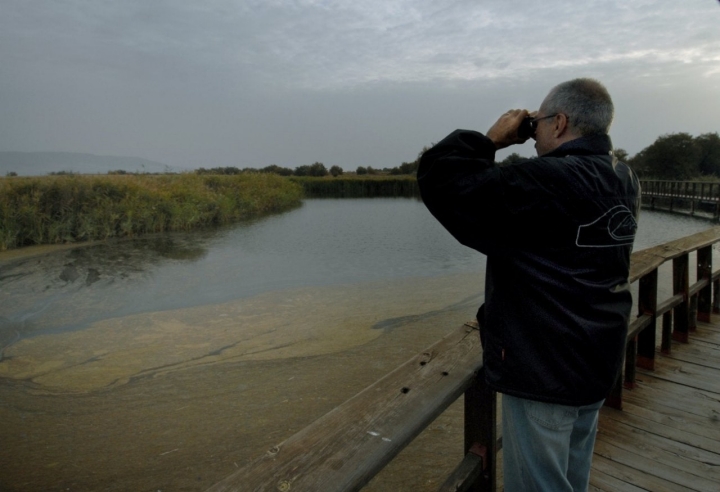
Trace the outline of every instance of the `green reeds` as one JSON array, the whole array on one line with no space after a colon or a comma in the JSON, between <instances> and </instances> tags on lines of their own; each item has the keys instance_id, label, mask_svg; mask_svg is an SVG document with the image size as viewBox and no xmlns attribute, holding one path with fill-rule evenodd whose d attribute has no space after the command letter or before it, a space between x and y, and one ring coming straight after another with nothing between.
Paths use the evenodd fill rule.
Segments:
<instances>
[{"instance_id":1,"label":"green reeds","mask_svg":"<svg viewBox=\"0 0 720 492\"><path fill-rule=\"evenodd\" d=\"M38 244L53 244L127 236L146 233L183 230L229 223L290 209L301 204L302 190L300 186L282 177L270 174L249 174L230 176L203 176L192 174L175 175L145 175L16 177L0 178L0 250Z\"/></svg>"},{"instance_id":2,"label":"green reeds","mask_svg":"<svg viewBox=\"0 0 720 492\"><path fill-rule=\"evenodd\" d=\"M412 176L375 176L371 177L342 176L338 177L292 177L288 179L302 185L307 198L348 198L381 197L420 197L416 178Z\"/></svg>"}]
</instances>

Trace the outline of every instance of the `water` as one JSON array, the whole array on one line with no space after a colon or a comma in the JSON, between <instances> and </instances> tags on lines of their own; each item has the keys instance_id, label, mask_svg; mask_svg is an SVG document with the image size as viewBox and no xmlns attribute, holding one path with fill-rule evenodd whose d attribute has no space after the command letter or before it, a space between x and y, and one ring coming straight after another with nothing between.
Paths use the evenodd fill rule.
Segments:
<instances>
[{"instance_id":1,"label":"water","mask_svg":"<svg viewBox=\"0 0 720 492\"><path fill-rule=\"evenodd\" d=\"M0 490L32 491L204 490L371 384L473 316L483 291L484 256L456 243L415 199L363 199L359 200L311 200L292 212L221 230L155 236L52 251L46 254L0 261L0 423ZM412 484L413 491L435 490L462 458L462 405L455 405L430 427L429 435L389 477L381 473L367 489L374 491L398 490L397 483ZM641 249L711 227L710 221L642 211L637 248Z\"/></svg>"},{"instance_id":2,"label":"water","mask_svg":"<svg viewBox=\"0 0 720 492\"><path fill-rule=\"evenodd\" d=\"M29 336L83 328L94 321L140 313L214 304L268 292L307 286L340 285L416 277L430 277L484 271L484 256L457 243L432 217L420 201L412 199L306 200L302 207L291 212L220 230L166 235L103 243L0 264L0 347ZM635 250L642 249L703 230L713 225L707 220L644 210L641 215Z\"/></svg>"}]
</instances>

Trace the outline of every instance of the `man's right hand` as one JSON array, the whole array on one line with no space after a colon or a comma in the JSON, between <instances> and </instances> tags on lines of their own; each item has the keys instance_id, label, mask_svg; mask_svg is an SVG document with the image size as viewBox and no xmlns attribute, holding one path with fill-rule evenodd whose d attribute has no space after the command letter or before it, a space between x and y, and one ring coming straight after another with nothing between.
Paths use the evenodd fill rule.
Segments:
<instances>
[{"instance_id":1,"label":"man's right hand","mask_svg":"<svg viewBox=\"0 0 720 492\"><path fill-rule=\"evenodd\" d=\"M521 144L528 140L528 138L520 138L518 135L518 128L525 117L535 115L536 112L531 113L523 109L511 109L502 115L488 131L486 136L492 140L497 150L516 144Z\"/></svg>"}]
</instances>

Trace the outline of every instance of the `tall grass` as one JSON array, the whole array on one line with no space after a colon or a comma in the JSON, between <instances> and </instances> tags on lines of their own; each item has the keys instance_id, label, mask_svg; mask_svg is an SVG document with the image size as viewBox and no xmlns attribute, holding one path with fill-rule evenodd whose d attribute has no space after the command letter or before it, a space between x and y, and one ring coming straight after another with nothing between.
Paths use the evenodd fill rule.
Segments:
<instances>
[{"instance_id":1,"label":"tall grass","mask_svg":"<svg viewBox=\"0 0 720 492\"><path fill-rule=\"evenodd\" d=\"M203 176L192 174L177 175L61 176L0 178L0 251L28 245L63 243L167 231L188 230L195 228L229 223L289 209L302 203L302 187L282 177L270 174L248 174L232 176Z\"/></svg>"},{"instance_id":2,"label":"tall grass","mask_svg":"<svg viewBox=\"0 0 720 492\"><path fill-rule=\"evenodd\" d=\"M314 177L292 177L288 179L302 185L306 197L321 198L349 198L372 197L420 197L416 178L412 176L384 176L360 177L355 176L325 177L320 178Z\"/></svg>"}]
</instances>

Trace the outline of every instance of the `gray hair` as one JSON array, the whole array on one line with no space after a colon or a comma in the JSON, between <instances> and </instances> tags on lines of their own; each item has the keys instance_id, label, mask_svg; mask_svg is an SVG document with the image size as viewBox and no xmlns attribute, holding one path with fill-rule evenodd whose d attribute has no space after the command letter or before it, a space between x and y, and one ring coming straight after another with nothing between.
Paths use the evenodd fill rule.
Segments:
<instances>
[{"instance_id":1,"label":"gray hair","mask_svg":"<svg viewBox=\"0 0 720 492\"><path fill-rule=\"evenodd\" d=\"M614 116L614 107L610 96L607 90L599 81L588 78L579 78L559 84L551 90L541 105L540 114L547 115L561 113L567 115L569 129L580 136L586 136L596 134L607 134Z\"/></svg>"}]
</instances>

